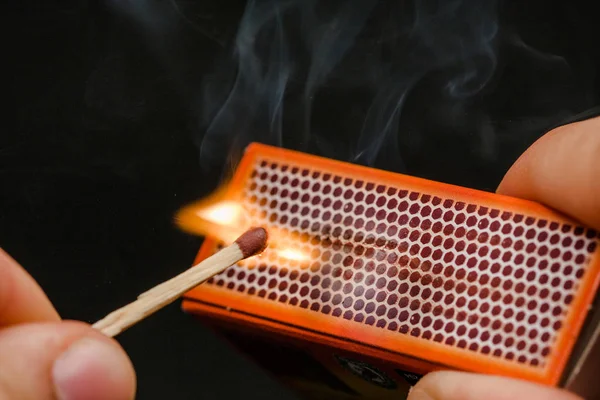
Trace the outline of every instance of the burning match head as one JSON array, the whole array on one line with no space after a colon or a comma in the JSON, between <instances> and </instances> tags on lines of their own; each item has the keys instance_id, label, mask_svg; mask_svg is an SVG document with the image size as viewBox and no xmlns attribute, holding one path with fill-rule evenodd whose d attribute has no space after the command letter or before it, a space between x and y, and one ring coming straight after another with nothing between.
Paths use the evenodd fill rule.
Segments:
<instances>
[{"instance_id":1,"label":"burning match head","mask_svg":"<svg viewBox=\"0 0 600 400\"><path fill-rule=\"evenodd\" d=\"M263 228L259 227L255 227L250 229L240 236L235 242L239 247L242 253L244 258L250 257L260 253L266 248L268 239L268 235L267 231Z\"/></svg>"}]
</instances>

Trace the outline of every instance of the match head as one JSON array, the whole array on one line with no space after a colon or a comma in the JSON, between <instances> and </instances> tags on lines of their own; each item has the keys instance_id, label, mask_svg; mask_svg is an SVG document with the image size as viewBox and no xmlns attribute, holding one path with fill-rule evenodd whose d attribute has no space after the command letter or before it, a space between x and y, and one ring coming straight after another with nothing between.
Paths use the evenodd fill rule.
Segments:
<instances>
[{"instance_id":1,"label":"match head","mask_svg":"<svg viewBox=\"0 0 600 400\"><path fill-rule=\"evenodd\" d=\"M268 239L268 235L267 231L263 228L259 227L255 227L250 229L240 236L235 242L238 246L243 255L244 259L250 257L260 253L266 248Z\"/></svg>"}]
</instances>

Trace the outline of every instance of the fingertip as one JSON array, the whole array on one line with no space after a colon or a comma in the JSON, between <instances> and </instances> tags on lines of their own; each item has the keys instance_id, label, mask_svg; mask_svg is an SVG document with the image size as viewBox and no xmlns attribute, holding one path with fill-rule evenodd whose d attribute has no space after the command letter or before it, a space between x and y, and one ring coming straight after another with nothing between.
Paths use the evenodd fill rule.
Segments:
<instances>
[{"instance_id":1,"label":"fingertip","mask_svg":"<svg viewBox=\"0 0 600 400\"><path fill-rule=\"evenodd\" d=\"M498 187L497 192L506 195L536 201L567 215L592 228L600 229L600 170L600 117L563 126L549 132L533 144L513 165L506 174Z\"/></svg>"},{"instance_id":2,"label":"fingertip","mask_svg":"<svg viewBox=\"0 0 600 400\"><path fill-rule=\"evenodd\" d=\"M435 396L435 387L437 386L435 382L440 373L437 372L432 372L422 377L416 385L412 387L409 393L407 400L437 400Z\"/></svg>"},{"instance_id":3,"label":"fingertip","mask_svg":"<svg viewBox=\"0 0 600 400\"><path fill-rule=\"evenodd\" d=\"M415 386L409 395L408 400L477 400L481 399L494 400L512 400L516 399L539 400L582 400L577 396L561 389L545 386L522 380L489 375L450 371L437 371L424 376Z\"/></svg>"},{"instance_id":4,"label":"fingertip","mask_svg":"<svg viewBox=\"0 0 600 400\"><path fill-rule=\"evenodd\" d=\"M60 321L60 316L42 289L26 270L3 249L0 247L0 327L4 327L21 323L50 321L55 322Z\"/></svg>"},{"instance_id":5,"label":"fingertip","mask_svg":"<svg viewBox=\"0 0 600 400\"><path fill-rule=\"evenodd\" d=\"M411 391L407 400L436 400L455 399L458 394L452 393L448 393L448 390L454 390L454 385L453 384L454 379L459 377L454 372L442 371L437 371L428 374L421 378ZM442 397L445 390L448 397Z\"/></svg>"},{"instance_id":6,"label":"fingertip","mask_svg":"<svg viewBox=\"0 0 600 400\"><path fill-rule=\"evenodd\" d=\"M75 321L65 321L58 323L35 323L19 325L0 330L0 398L4 398L3 394L10 393L13 398L46 398L88 400L104 399L129 400L134 398L136 391L136 375L131 361L123 349L114 339L107 337L83 322Z\"/></svg>"},{"instance_id":7,"label":"fingertip","mask_svg":"<svg viewBox=\"0 0 600 400\"><path fill-rule=\"evenodd\" d=\"M136 387L136 375L132 364L129 358L119 346L111 340L106 340L98 335L89 335L73 343L55 361L52 370L52 376L57 398L61 400L99 400L103 399L130 400L135 397Z\"/></svg>"}]
</instances>

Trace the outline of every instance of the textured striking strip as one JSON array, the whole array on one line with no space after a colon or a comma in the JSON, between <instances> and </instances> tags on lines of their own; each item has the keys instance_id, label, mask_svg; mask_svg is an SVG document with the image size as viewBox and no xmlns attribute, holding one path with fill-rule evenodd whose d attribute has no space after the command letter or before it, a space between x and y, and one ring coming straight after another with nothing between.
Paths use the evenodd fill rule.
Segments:
<instances>
[{"instance_id":1,"label":"textured striking strip","mask_svg":"<svg viewBox=\"0 0 600 400\"><path fill-rule=\"evenodd\" d=\"M310 257L308 262L280 257L268 250L263 256L233 267L207 283L346 320L478 352L541 368L545 366L551 348L561 330L565 316L598 243L598 233L583 228L440 197L305 168L263 159L257 161L245 188L243 205L254 223L279 228L289 236L289 243Z\"/></svg>"}]
</instances>

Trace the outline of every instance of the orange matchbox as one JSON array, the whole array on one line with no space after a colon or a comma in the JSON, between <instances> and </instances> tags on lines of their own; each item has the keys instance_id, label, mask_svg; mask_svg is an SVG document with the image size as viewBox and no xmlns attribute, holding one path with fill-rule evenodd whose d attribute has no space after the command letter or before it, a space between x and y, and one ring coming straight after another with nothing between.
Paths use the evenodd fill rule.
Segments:
<instances>
[{"instance_id":1,"label":"orange matchbox","mask_svg":"<svg viewBox=\"0 0 600 400\"><path fill-rule=\"evenodd\" d=\"M247 148L232 178L216 204L236 205L237 213L224 211L230 224L206 238L195 261L208 257L227 242L226 231L261 225L270 232L270 245L264 253L235 265L186 294L182 308L211 324L257 362L307 398L348 399L366 398L403 399L420 377L433 370L450 369L514 377L554 386L563 386L580 351L578 341L587 330L600 279L599 234L550 209L533 202L435 182L254 143ZM199 203L186 208L182 214L186 223L203 223Z\"/></svg>"}]
</instances>

